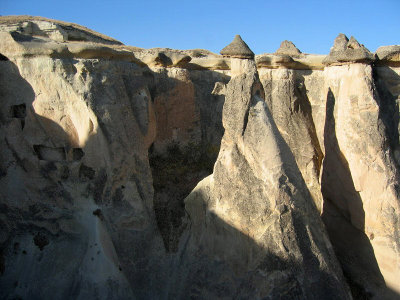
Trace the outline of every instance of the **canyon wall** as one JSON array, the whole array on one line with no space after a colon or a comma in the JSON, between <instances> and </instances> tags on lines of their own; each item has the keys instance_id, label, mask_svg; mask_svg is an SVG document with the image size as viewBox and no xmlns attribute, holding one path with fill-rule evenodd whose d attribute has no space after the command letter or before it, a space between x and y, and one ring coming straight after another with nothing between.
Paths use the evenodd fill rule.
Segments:
<instances>
[{"instance_id":1,"label":"canyon wall","mask_svg":"<svg viewBox=\"0 0 400 300\"><path fill-rule=\"evenodd\" d=\"M0 17L0 134L2 139L0 169L0 294L2 298L94 298L109 299L224 298L347 299L396 299L400 293L397 281L400 276L399 138L400 46L380 47L374 55L353 39L339 34L329 55L302 54L292 43L285 41L275 54L249 55L239 56L232 47L222 56L203 50L142 49L128 46L78 25L41 18L23 17Z\"/></svg>"}]
</instances>

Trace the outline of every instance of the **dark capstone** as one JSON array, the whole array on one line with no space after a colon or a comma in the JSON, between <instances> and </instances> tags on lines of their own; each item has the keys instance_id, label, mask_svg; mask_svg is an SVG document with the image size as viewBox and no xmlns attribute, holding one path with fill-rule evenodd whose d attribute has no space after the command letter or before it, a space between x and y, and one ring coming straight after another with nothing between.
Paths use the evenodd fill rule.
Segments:
<instances>
[{"instance_id":1,"label":"dark capstone","mask_svg":"<svg viewBox=\"0 0 400 300\"><path fill-rule=\"evenodd\" d=\"M221 55L225 56L243 58L248 59L252 59L254 58L254 54L247 44L243 41L240 35L236 35L233 41L228 45L220 51Z\"/></svg>"},{"instance_id":2,"label":"dark capstone","mask_svg":"<svg viewBox=\"0 0 400 300\"><path fill-rule=\"evenodd\" d=\"M326 65L337 63L350 62L354 62L369 63L375 60L375 56L363 45L358 42L354 37L351 37L350 40L343 34L339 34L335 40L330 52L328 56L326 56L323 62Z\"/></svg>"}]
</instances>

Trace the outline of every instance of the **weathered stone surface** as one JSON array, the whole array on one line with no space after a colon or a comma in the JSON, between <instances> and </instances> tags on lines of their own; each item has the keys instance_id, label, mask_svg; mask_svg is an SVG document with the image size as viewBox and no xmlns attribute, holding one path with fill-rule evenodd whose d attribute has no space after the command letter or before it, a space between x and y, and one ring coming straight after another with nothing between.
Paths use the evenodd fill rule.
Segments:
<instances>
[{"instance_id":1,"label":"weathered stone surface","mask_svg":"<svg viewBox=\"0 0 400 300\"><path fill-rule=\"evenodd\" d=\"M157 131L156 138L150 150L150 164L152 168L153 184L155 189L154 202L157 220L167 251L176 252L179 239L183 229L181 219L184 215L184 209L183 200L200 180L211 173L218 151L223 131L221 117L224 95L211 95L215 82L225 82L230 78L223 73L205 70L201 71L176 68L152 68L152 75L153 79L150 88L152 92L156 115Z\"/></svg>"},{"instance_id":2,"label":"weathered stone surface","mask_svg":"<svg viewBox=\"0 0 400 300\"><path fill-rule=\"evenodd\" d=\"M287 55L272 55L265 54L261 56L258 56L256 59L257 67L277 67L275 68L284 67L289 68L294 65L295 65L295 62L291 56Z\"/></svg>"},{"instance_id":3,"label":"weathered stone surface","mask_svg":"<svg viewBox=\"0 0 400 300\"><path fill-rule=\"evenodd\" d=\"M109 59L118 60L136 63L138 65L144 65L145 63L137 59L132 51L125 49L120 46L115 46L96 43L83 42L65 43L60 43L40 37L25 36L15 32L0 32L0 37L2 41L2 54L10 59L21 57L37 57L42 56L63 59L69 58L96 59Z\"/></svg>"},{"instance_id":4,"label":"weathered stone surface","mask_svg":"<svg viewBox=\"0 0 400 300\"><path fill-rule=\"evenodd\" d=\"M144 52L141 56L144 63L150 67L183 67L187 65L190 61L191 57L183 53L172 51L164 51L161 49L155 49L150 52Z\"/></svg>"},{"instance_id":5,"label":"weathered stone surface","mask_svg":"<svg viewBox=\"0 0 400 300\"><path fill-rule=\"evenodd\" d=\"M167 252L174 252L181 233L180 219L183 214L183 200L199 180L211 173L223 131L221 117L224 95L210 95L216 82L225 82L230 78L223 72L190 70L181 68L191 60L186 52L165 49L145 50L130 47L78 42L61 44L46 37L0 32L4 38L0 51L3 55L2 63L6 66L0 78L2 97L9 99L2 108L1 120L12 125L13 130L2 133L11 150L5 147L1 169L2 198L1 203L5 209L1 219L1 225L2 296L51 297L57 290L61 298L78 297L94 297L97 288L104 298L160 298L167 292L164 283L154 287L157 278L166 283ZM37 256L26 248L14 254L13 244L23 245L21 241L30 232L43 234L49 242L40 253L54 252L57 256L49 255L41 269L35 264L17 289L14 284L25 266L19 262L20 255L27 255L24 264ZM146 58L155 53L163 53L167 63L148 68ZM48 222L28 208L42 202L50 216L56 215ZM72 255L59 260L60 268L48 271L49 261L56 261L65 247L70 249ZM65 274L44 291L40 291L40 286L65 267ZM31 182L21 190L17 199L13 190L26 182ZM31 193L29 200L18 202L18 208L13 201ZM26 210L26 222L13 217ZM30 291L22 287L30 281L36 285ZM14 175L7 169L14 167L24 170ZM53 194L57 195L58 202L52 206ZM150 147L151 152L150 159L146 153ZM70 269L64 265L70 260ZM28 181L31 176L37 181ZM31 190L31 184L38 188Z\"/></svg>"},{"instance_id":6,"label":"weathered stone surface","mask_svg":"<svg viewBox=\"0 0 400 300\"><path fill-rule=\"evenodd\" d=\"M303 77L295 71L286 69L274 70L263 70L260 71L260 79L264 87L265 93L265 99L275 123L286 143L292 151L300 170L318 210L322 211L322 195L320 189L319 177L323 155L319 145L315 126L313 120L311 103L308 98L306 88Z\"/></svg>"},{"instance_id":7,"label":"weathered stone surface","mask_svg":"<svg viewBox=\"0 0 400 300\"><path fill-rule=\"evenodd\" d=\"M276 50L275 54L281 55L298 56L302 53L301 52L291 41L286 40L281 43L280 48Z\"/></svg>"},{"instance_id":8,"label":"weathered stone surface","mask_svg":"<svg viewBox=\"0 0 400 300\"><path fill-rule=\"evenodd\" d=\"M274 298L279 297L308 299L351 298L342 277L341 271L325 233L319 216L289 148L281 137L263 98L263 89L257 73L254 61L246 60L241 73L237 71L228 84L223 113L223 121L225 132L221 144L221 149L212 175L203 180L185 200L190 224L189 231L181 243L181 254L182 260L175 275L173 296L179 298L184 297L211 298Z\"/></svg>"},{"instance_id":9,"label":"weathered stone surface","mask_svg":"<svg viewBox=\"0 0 400 300\"><path fill-rule=\"evenodd\" d=\"M230 57L243 58L247 58L249 59L254 58L254 53L242 39L240 35L236 35L231 43L224 48L220 51L221 55Z\"/></svg>"},{"instance_id":10,"label":"weathered stone surface","mask_svg":"<svg viewBox=\"0 0 400 300\"><path fill-rule=\"evenodd\" d=\"M226 84L225 84L221 82L216 82L216 83L212 92L213 95L225 95L226 93Z\"/></svg>"},{"instance_id":11,"label":"weathered stone surface","mask_svg":"<svg viewBox=\"0 0 400 300\"><path fill-rule=\"evenodd\" d=\"M255 57L258 68L267 68L271 69L284 68L299 70L321 70L324 68L324 64L322 62L326 56L324 55L306 54L302 54L298 56L281 55L273 54L262 54Z\"/></svg>"},{"instance_id":12,"label":"weathered stone surface","mask_svg":"<svg viewBox=\"0 0 400 300\"><path fill-rule=\"evenodd\" d=\"M378 64L388 64L398 66L400 66L400 45L393 45L389 46L383 46L378 48L375 53L378 59Z\"/></svg>"},{"instance_id":13,"label":"weathered stone surface","mask_svg":"<svg viewBox=\"0 0 400 300\"><path fill-rule=\"evenodd\" d=\"M375 60L374 55L363 45L359 44L357 40L353 37L350 38L350 40L343 34L339 34L337 38L335 39L334 44L328 56L324 59L323 63L326 65L339 64L351 62L362 62L367 63Z\"/></svg>"},{"instance_id":14,"label":"weathered stone surface","mask_svg":"<svg viewBox=\"0 0 400 300\"><path fill-rule=\"evenodd\" d=\"M44 37L58 42L73 41L80 41L91 42L114 45L122 45L122 43L114 39L80 25L41 17L25 16L0 16L0 31L9 32L14 32L28 37L31 36L35 36Z\"/></svg>"},{"instance_id":15,"label":"weathered stone surface","mask_svg":"<svg viewBox=\"0 0 400 300\"><path fill-rule=\"evenodd\" d=\"M2 147L1 202L3 206L1 237L4 268L1 283L2 296L49 297L58 291L61 298L78 297L92 297L98 289L103 298L160 298L165 292L165 285L152 286L161 278L166 278L164 266L168 263L164 249L174 251L174 240L167 248L161 239L165 237L163 231L159 234L159 224L180 223L181 203L198 181L211 172L223 130L221 123L223 96L210 96L215 82L227 80L223 73L205 73L180 69L151 70L139 68L135 63L112 61L55 59L39 56L35 58L17 58L12 61L2 61L1 94L8 102L3 103L1 116L3 141L7 147ZM160 182L159 173L151 173L147 151L150 146L160 154L167 153L167 159L182 158L174 153L170 157L163 145L175 144L193 151L189 161L183 161L160 176L171 175L168 188L158 189ZM29 244L31 232L43 234L50 241L41 251ZM44 254L40 266L33 263L24 280L18 279L26 263ZM180 175L188 178L175 183L182 162L186 169ZM163 119L164 108L177 110L175 115L170 110L169 121ZM178 225L167 237L180 238ZM52 271L48 269L51 261L58 261L59 266ZM61 257L63 249L70 249L71 256ZM168 203L167 208L159 205L163 196ZM21 250L14 254L13 244L21 245ZM23 288L27 283L32 283L32 289ZM13 217L23 213L23 220ZM172 167L164 164L158 170ZM53 276L59 280L47 283ZM44 292L40 289L44 284L48 287ZM17 279L21 287L13 286ZM157 192L153 196L153 182ZM209 104L209 96L215 105ZM57 277L61 269L64 275ZM196 85L190 80L195 77ZM21 264L20 256L25 258Z\"/></svg>"},{"instance_id":16,"label":"weathered stone surface","mask_svg":"<svg viewBox=\"0 0 400 300\"><path fill-rule=\"evenodd\" d=\"M354 40L339 35L332 52L343 59L324 66L321 61L327 56L289 53L256 55L259 80L253 60L225 57L203 50L144 49L128 46L78 25L34 17L0 17L0 139L0 298L103 298L219 298L228 297L256 298L266 294L273 298L322 298L347 297L346 281L355 299L398 299L396 280L399 276L398 198L400 74L396 46L380 47L376 54L379 60L367 67L369 52ZM344 273L343 278L327 241L317 208L321 206L321 188L323 193L322 217ZM185 218L184 198L189 195L185 205L190 219ZM229 99L222 114L226 94Z\"/></svg>"},{"instance_id":17,"label":"weathered stone surface","mask_svg":"<svg viewBox=\"0 0 400 300\"><path fill-rule=\"evenodd\" d=\"M206 57L196 58L192 58L191 62L187 65L188 68L193 69L198 69L203 70L201 69L216 70L229 70L230 68L230 60L226 58L219 56L208 56Z\"/></svg>"},{"instance_id":18,"label":"weathered stone surface","mask_svg":"<svg viewBox=\"0 0 400 300\"><path fill-rule=\"evenodd\" d=\"M355 281L365 287L367 292L377 297L385 292L378 289L385 286L384 281L389 288L399 292L397 280L400 275L399 254L399 213L400 205L398 189L399 177L398 165L396 164L388 135L388 124L385 119L385 100L381 100L374 85L371 66L363 64L352 64L347 66L332 66L324 70L327 97L325 135L325 156L322 173L322 192L325 199L323 211L324 220L345 272Z\"/></svg>"},{"instance_id":19,"label":"weathered stone surface","mask_svg":"<svg viewBox=\"0 0 400 300\"><path fill-rule=\"evenodd\" d=\"M400 145L399 134L400 130L399 123L400 81L400 67L384 66L381 65L374 68L373 72L374 80L379 96L381 103L380 107L381 119L385 123L386 133L389 139L389 144L391 149L394 153L394 156L397 163L400 167Z\"/></svg>"},{"instance_id":20,"label":"weathered stone surface","mask_svg":"<svg viewBox=\"0 0 400 300\"><path fill-rule=\"evenodd\" d=\"M162 290L156 279L158 272L162 272L164 248L154 218L152 178L146 151L156 137L155 117L151 99L141 71L135 64L105 61L78 60L55 60L45 57L1 61L0 89L4 100L1 107L2 168L4 175L0 180L1 191L2 253L5 262L1 282L1 297L46 298L56 294L63 298L93 297L97 292L101 298L126 298L152 295L158 297ZM137 280L143 272L155 275L144 283ZM37 243L33 237L38 234L45 237L46 243ZM18 245L18 250L13 250L13 245ZM146 288L150 283L151 291Z\"/></svg>"}]
</instances>

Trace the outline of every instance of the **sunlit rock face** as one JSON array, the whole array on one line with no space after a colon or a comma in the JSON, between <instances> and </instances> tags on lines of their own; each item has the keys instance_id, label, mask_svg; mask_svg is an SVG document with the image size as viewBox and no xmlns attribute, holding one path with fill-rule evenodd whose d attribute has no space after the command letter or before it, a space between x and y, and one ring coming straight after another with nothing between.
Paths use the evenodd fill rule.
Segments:
<instances>
[{"instance_id":1,"label":"sunlit rock face","mask_svg":"<svg viewBox=\"0 0 400 300\"><path fill-rule=\"evenodd\" d=\"M320 116L316 113L319 109L319 98L313 100L310 91L318 93L318 86L323 87L323 78L318 74L322 71L315 71L312 76L309 71L304 70L276 69L270 69L260 68L260 79L264 87L265 93L265 100L282 137L291 149L301 173L306 183L315 204L320 212L322 209L322 198L319 177L323 156L322 150L319 143L317 129L319 124L314 124L314 112L318 118ZM307 77L312 77L312 85L306 85Z\"/></svg>"},{"instance_id":2,"label":"sunlit rock face","mask_svg":"<svg viewBox=\"0 0 400 300\"><path fill-rule=\"evenodd\" d=\"M224 96L211 94L216 82L226 82L228 77L223 72L204 71L150 65L138 60L133 52L98 40L68 40L69 34L62 42L54 37L60 28L49 21L46 28L51 28L51 33L35 21L21 24L17 20L15 25L6 24L1 27L0 61L1 123L1 187L0 244L1 298L52 298L58 294L60 299L79 298L126 299L137 298L163 298L167 290L169 267L168 252L176 252L177 242L182 232L183 199L199 181L211 172L223 131L220 117ZM178 65L179 55L172 53L170 59ZM182 157L189 160L175 163L178 151ZM194 146L202 155L187 153Z\"/></svg>"},{"instance_id":3,"label":"sunlit rock face","mask_svg":"<svg viewBox=\"0 0 400 300\"><path fill-rule=\"evenodd\" d=\"M22 16L0 18L0 298L99 299L237 298L356 299L397 299L400 292L396 281L399 276L399 227L398 170L400 163L399 128L400 63L399 46L381 46L374 55L354 39L339 35L329 56L303 53L287 40L274 54L255 55L239 36L222 56L206 50L143 49L132 47L78 25L48 19Z\"/></svg>"},{"instance_id":4,"label":"sunlit rock face","mask_svg":"<svg viewBox=\"0 0 400 300\"><path fill-rule=\"evenodd\" d=\"M253 60L233 58L232 66L239 66L227 86L223 115L224 134L219 155L214 168L213 174L202 181L185 200L188 217L191 226L182 242L180 255L183 259L178 268L174 284L177 297L185 296L203 298L235 297L247 299L275 298L280 297L307 299L347 299L351 297L330 243L325 232L316 207L299 171L292 153L277 129L270 112L263 98L264 92Z\"/></svg>"},{"instance_id":5,"label":"sunlit rock face","mask_svg":"<svg viewBox=\"0 0 400 300\"><path fill-rule=\"evenodd\" d=\"M324 70L326 83L327 99L326 131L325 140L325 159L322 172L322 191L326 200L323 212L323 217L332 233L332 239L337 240L338 248L349 267L349 272L356 273L362 269L366 269L378 266L387 286L398 290L397 279L400 275L400 267L398 263L400 242L399 237L399 172L388 132L385 122L391 121L384 118L385 105L392 105L379 97L373 78L371 66L363 64L352 64L350 65L329 67ZM347 250L349 241L344 239L342 235L344 231L337 223L343 224L341 216L360 233L353 238L358 241L359 251L369 252L373 251L376 261L370 256L369 267L365 267L367 261L361 262L351 258L353 252ZM356 245L350 248L357 249Z\"/></svg>"}]
</instances>

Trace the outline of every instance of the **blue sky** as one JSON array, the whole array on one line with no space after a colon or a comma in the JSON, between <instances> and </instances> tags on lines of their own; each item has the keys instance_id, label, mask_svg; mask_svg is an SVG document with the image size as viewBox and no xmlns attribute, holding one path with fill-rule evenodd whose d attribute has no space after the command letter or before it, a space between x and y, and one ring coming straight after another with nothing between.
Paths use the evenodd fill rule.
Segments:
<instances>
[{"instance_id":1,"label":"blue sky","mask_svg":"<svg viewBox=\"0 0 400 300\"><path fill-rule=\"evenodd\" d=\"M115 38L126 44L145 48L158 47L165 47L177 49L187 49L202 48L217 52L231 42L235 34L240 34L253 51L257 54L275 51L283 40L291 40L302 52L324 54L328 53L338 33L345 33L348 37L352 35L373 52L381 45L400 44L400 0L353 0L308 1L304 0L254 1L241 0L221 1L217 0L181 1L154 0L128 1L117 0L111 1L100 1L71 0L67 1L47 0L0 0L0 15L13 15L28 14L77 23Z\"/></svg>"}]
</instances>

